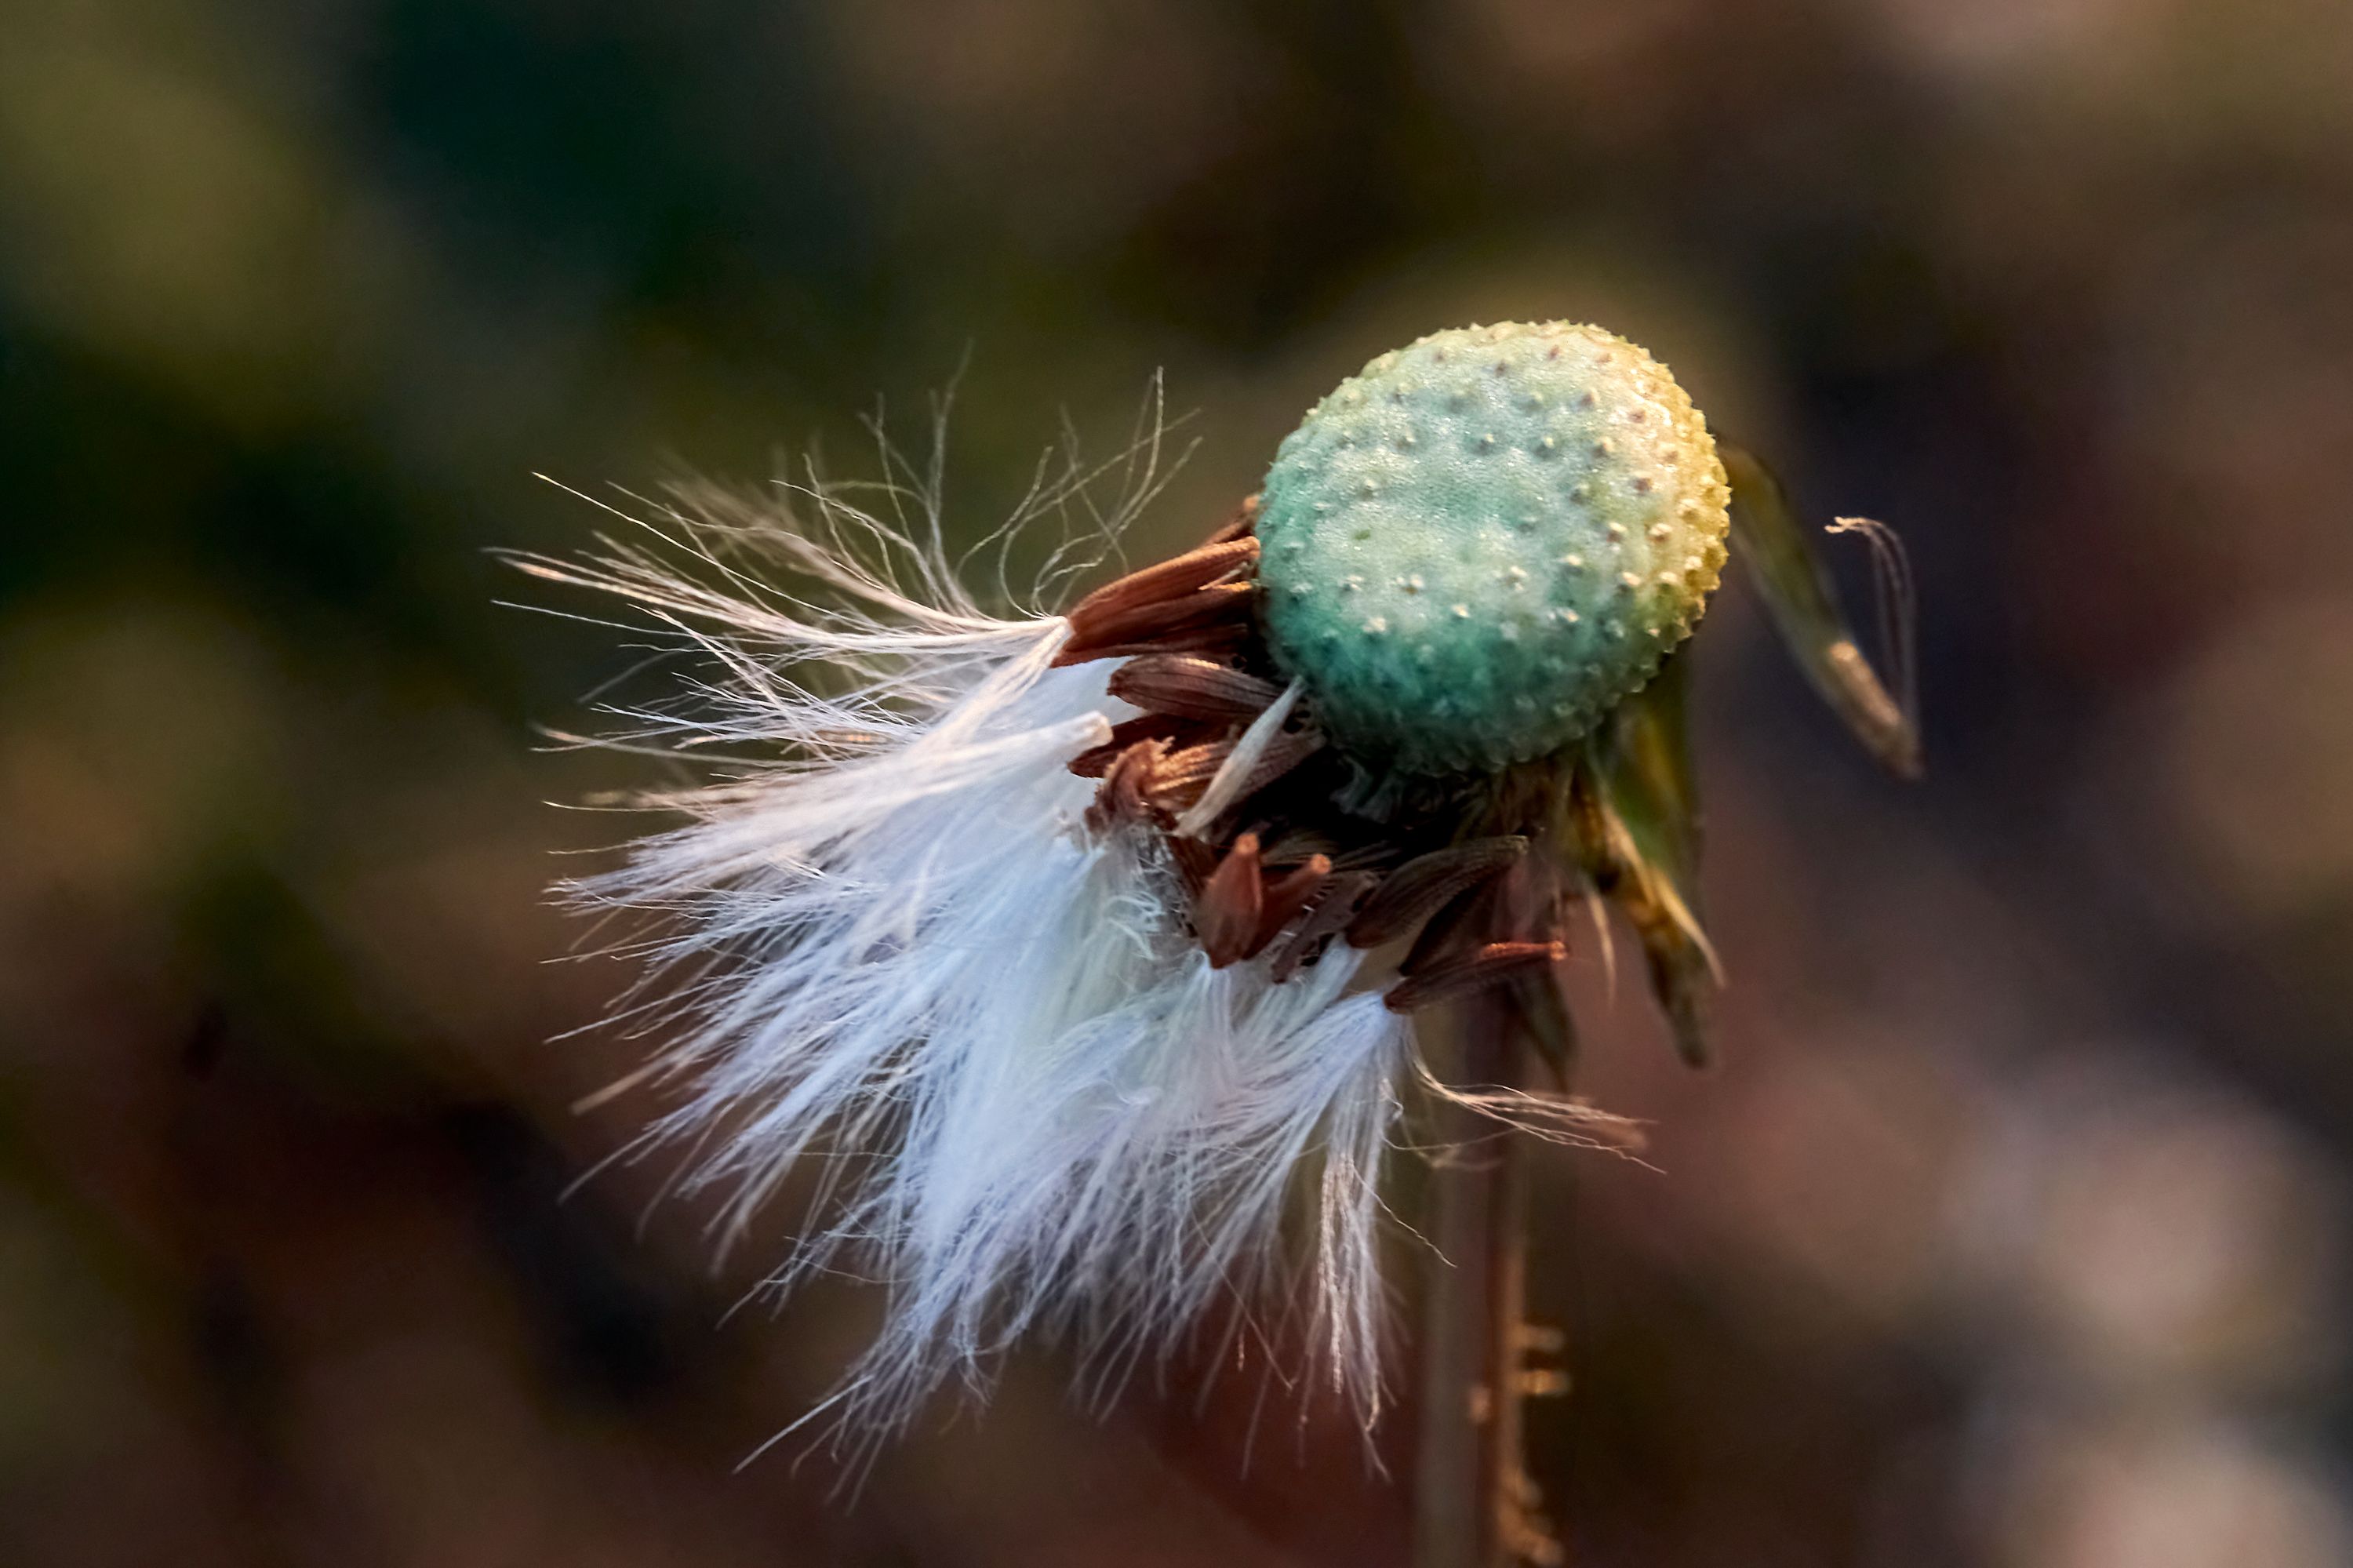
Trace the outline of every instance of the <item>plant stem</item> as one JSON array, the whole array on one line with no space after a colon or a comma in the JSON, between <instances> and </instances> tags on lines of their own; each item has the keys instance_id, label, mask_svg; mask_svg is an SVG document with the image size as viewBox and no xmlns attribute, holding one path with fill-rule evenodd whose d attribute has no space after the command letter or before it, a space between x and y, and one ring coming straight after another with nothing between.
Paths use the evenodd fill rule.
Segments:
<instances>
[{"instance_id":1,"label":"plant stem","mask_svg":"<svg viewBox=\"0 0 2353 1568\"><path fill-rule=\"evenodd\" d=\"M1413 1568L1499 1568L1520 1558L1557 1561L1557 1548L1526 1510L1530 1492L1523 1467L1522 1427L1526 1177L1524 1139L1465 1107L1444 1105L1437 1134L1446 1152L1433 1169L1427 1234L1436 1252L1428 1259L1421 1334L1420 1429L1416 1471ZM1519 1032L1474 1009L1458 1014L1458 1083L1508 1086L1519 1081L1524 1049Z\"/></svg>"}]
</instances>

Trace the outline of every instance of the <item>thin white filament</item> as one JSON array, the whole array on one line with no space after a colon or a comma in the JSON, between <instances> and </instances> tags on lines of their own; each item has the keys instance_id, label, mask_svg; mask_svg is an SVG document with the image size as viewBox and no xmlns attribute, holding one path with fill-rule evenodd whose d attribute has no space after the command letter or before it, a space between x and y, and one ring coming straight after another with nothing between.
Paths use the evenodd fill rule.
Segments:
<instances>
[{"instance_id":1,"label":"thin white filament","mask_svg":"<svg viewBox=\"0 0 2353 1568\"><path fill-rule=\"evenodd\" d=\"M586 566L531 558L529 570L622 595L706 667L685 705L631 711L632 743L733 758L726 777L648 799L685 821L637 845L627 866L574 889L596 906L659 912L666 924L641 949L673 979L628 1009L631 1027L664 1041L649 1081L673 1101L647 1140L691 1151L681 1187L721 1192L720 1245L795 1233L769 1282L780 1290L845 1262L881 1279L890 1305L879 1339L845 1381L831 1414L868 1442L896 1429L943 1381L986 1387L997 1351L1025 1332L1074 1342L1092 1385L1104 1390L1247 1302L1294 1343L1308 1337L1329 1382L1369 1413L1380 1391L1379 1176L1410 1054L1408 1025L1356 983L1359 956L1342 947L1282 986L1259 962L1213 970L1183 926L1181 885L1148 835L1085 828L1093 785L1067 769L1126 710L1106 694L1104 666L1053 667L1069 629L1060 619L996 620L976 608L941 549L935 491L902 486L892 501L922 515L912 534L813 478L814 521L730 496L696 493L643 520L654 544L614 543ZM795 1170L818 1171L816 1197L798 1228L768 1208ZM1242 737L1228 770L1238 782L1282 725L1294 690ZM708 568L701 578L680 574L681 550ZM778 562L812 587L776 582Z\"/></svg>"}]
</instances>

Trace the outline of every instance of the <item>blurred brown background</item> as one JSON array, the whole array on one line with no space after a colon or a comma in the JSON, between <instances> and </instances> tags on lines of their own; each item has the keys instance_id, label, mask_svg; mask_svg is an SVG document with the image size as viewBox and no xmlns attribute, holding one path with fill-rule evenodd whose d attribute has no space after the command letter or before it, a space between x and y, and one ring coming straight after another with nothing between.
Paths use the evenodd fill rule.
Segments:
<instances>
[{"instance_id":1,"label":"blurred brown background","mask_svg":"<svg viewBox=\"0 0 2353 1568\"><path fill-rule=\"evenodd\" d=\"M1652 1171L1588 1156L1546 1161L1536 1306L1568 1330L1575 1393L1533 1409L1534 1458L1580 1565L2312 1568L2353 1561L2346 1234L2353 1068L2353 19L2340 0L1368 0L1317 4L872 0L14 0L0 12L0 1552L7 1564L1377 1564L1399 1560L1400 1499L1345 1440L1261 1432L1240 1474L1248 1413L1144 1393L1105 1423L1069 1407L1051 1356L1021 1362L986 1416L940 1414L848 1497L826 1456L734 1463L823 1393L873 1304L854 1288L729 1315L753 1273L708 1269L701 1213L653 1201L662 1171L617 1166L564 1196L646 1108L566 1111L629 1059L622 1043L552 1037L594 1020L622 970L556 962L581 937L538 890L619 827L546 805L646 776L638 761L534 749L633 657L606 633L493 606L530 593L485 548L572 549L599 519L529 475L649 484L678 466L748 478L813 436L854 467L856 414L880 392L910 412L972 351L955 435L957 515L976 531L1013 500L1060 410L1108 448L1155 366L1204 445L1147 524L1146 549L1197 535L1244 491L1303 404L1376 352L1446 323L1569 315L1622 330L1667 359L1720 428L1774 455L1809 511L1892 519L1921 566L1930 781L1893 786L1850 749L1731 592L1700 666L1715 933L1734 974L1721 1070L1682 1074L1633 987L1593 1020L1593 1092L1656 1123Z\"/></svg>"}]
</instances>

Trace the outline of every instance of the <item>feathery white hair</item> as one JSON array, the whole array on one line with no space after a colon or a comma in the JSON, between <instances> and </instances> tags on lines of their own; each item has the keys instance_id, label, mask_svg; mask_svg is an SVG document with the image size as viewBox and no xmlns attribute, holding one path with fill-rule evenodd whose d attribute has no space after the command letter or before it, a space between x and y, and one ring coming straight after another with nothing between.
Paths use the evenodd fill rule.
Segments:
<instances>
[{"instance_id":1,"label":"feathery white hair","mask_svg":"<svg viewBox=\"0 0 2353 1568\"><path fill-rule=\"evenodd\" d=\"M683 1187L725 1191L725 1243L739 1241L797 1161L823 1160L820 1206L770 1282L780 1289L843 1261L880 1275L890 1293L884 1327L837 1395L839 1414L871 1438L898 1428L944 1380L985 1389L997 1352L1024 1330L1070 1338L1101 1389L1205 1328L1234 1333L1239 1301L1311 1339L1324 1374L1370 1418L1380 1394L1377 1170L1396 1120L1408 1026L1356 980L1361 956L1343 944L1282 985L1261 960L1214 970L1182 923L1183 887L1152 834L1086 824L1095 785L1067 768L1133 709L1107 694L1103 663L1053 667L1069 627L1050 613L999 620L973 600L944 546L937 461L919 472L883 443L887 478L858 487L810 474L776 503L694 487L623 516L654 536L577 564L526 557L527 571L623 596L711 666L685 705L640 714L638 741L694 757L718 746L753 757L705 785L648 798L687 821L638 844L625 868L575 885L588 901L670 916L649 951L670 980L638 1021L670 1036L651 1072L677 1098L647 1139L691 1150ZM1120 503L1093 520L1106 547L1156 490L1157 408L1126 454ZM1071 464L1042 478L993 546L1000 588L1007 546L1031 519L1086 501L1092 473ZM1049 577L1091 566L1068 545L1049 562ZM800 588L756 573L782 566Z\"/></svg>"}]
</instances>

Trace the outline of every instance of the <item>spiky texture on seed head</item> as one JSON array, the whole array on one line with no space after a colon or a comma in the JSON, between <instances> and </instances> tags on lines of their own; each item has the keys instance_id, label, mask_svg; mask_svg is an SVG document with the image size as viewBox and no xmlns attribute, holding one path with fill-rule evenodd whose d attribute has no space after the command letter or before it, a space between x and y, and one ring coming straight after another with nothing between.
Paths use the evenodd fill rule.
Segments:
<instances>
[{"instance_id":1,"label":"spiky texture on seed head","mask_svg":"<svg viewBox=\"0 0 2353 1568\"><path fill-rule=\"evenodd\" d=\"M1725 560L1728 485L1703 418L1667 370L1639 346L1593 326L1554 323L1451 329L1378 357L1325 397L1283 443L1264 485L1257 528L1264 628L1277 662L1304 683L1324 728L1359 759L1405 774L1489 772L1556 751L1584 735L1620 700L1641 687L1697 622Z\"/></svg>"}]
</instances>

